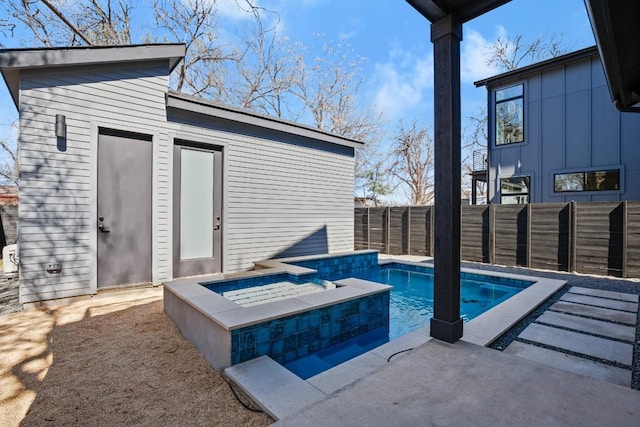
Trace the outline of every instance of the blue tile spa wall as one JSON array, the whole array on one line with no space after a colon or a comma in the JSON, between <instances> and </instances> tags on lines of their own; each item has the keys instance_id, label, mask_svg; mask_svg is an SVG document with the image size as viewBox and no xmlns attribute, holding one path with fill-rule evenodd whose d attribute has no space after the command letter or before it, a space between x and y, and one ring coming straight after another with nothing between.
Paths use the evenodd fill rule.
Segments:
<instances>
[{"instance_id":1,"label":"blue tile spa wall","mask_svg":"<svg viewBox=\"0 0 640 427\"><path fill-rule=\"evenodd\" d=\"M380 327L389 327L389 290L380 293L301 313L231 331L231 364L237 364L266 354L279 363L286 363Z\"/></svg>"},{"instance_id":2,"label":"blue tile spa wall","mask_svg":"<svg viewBox=\"0 0 640 427\"><path fill-rule=\"evenodd\" d=\"M363 273L375 268L379 268L378 259L378 253L375 252L360 254L344 255L327 258L290 262L290 264L313 269L318 270L318 277L327 280L335 280L348 277L353 274Z\"/></svg>"}]
</instances>

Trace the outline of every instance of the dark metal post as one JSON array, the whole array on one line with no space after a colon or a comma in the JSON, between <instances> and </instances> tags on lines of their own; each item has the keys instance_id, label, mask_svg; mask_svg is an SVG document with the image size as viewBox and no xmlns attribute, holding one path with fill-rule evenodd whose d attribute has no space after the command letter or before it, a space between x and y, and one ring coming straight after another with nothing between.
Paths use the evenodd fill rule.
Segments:
<instances>
[{"instance_id":1,"label":"dark metal post","mask_svg":"<svg viewBox=\"0 0 640 427\"><path fill-rule=\"evenodd\" d=\"M411 206L409 206L407 210L407 255L411 255Z\"/></svg>"},{"instance_id":2,"label":"dark metal post","mask_svg":"<svg viewBox=\"0 0 640 427\"><path fill-rule=\"evenodd\" d=\"M391 226L390 213L390 206L387 206L386 210L385 233L385 252L386 254L390 254L390 230Z\"/></svg>"},{"instance_id":3,"label":"dark metal post","mask_svg":"<svg viewBox=\"0 0 640 427\"><path fill-rule=\"evenodd\" d=\"M569 272L577 272L577 205L575 201L571 201L569 205L569 259L568 268Z\"/></svg>"},{"instance_id":4,"label":"dark metal post","mask_svg":"<svg viewBox=\"0 0 640 427\"><path fill-rule=\"evenodd\" d=\"M435 242L434 275L434 316L431 320L430 335L437 339L451 343L455 342L463 336L463 322L460 316L460 219L461 197L461 116L460 93L460 43L462 39L462 23L453 15L448 15L431 24L431 40L434 45L434 64L435 154L435 228L439 233Z\"/></svg>"},{"instance_id":5,"label":"dark metal post","mask_svg":"<svg viewBox=\"0 0 640 427\"><path fill-rule=\"evenodd\" d=\"M622 277L627 279L628 275L628 203L625 199L622 204L623 212L623 219L622 226L623 240L622 263Z\"/></svg>"},{"instance_id":6,"label":"dark metal post","mask_svg":"<svg viewBox=\"0 0 640 427\"><path fill-rule=\"evenodd\" d=\"M489 235L488 238L488 261L491 265L495 264L495 250L496 232L495 221L496 213L495 215L496 205L491 203L488 210L488 231Z\"/></svg>"},{"instance_id":7,"label":"dark metal post","mask_svg":"<svg viewBox=\"0 0 640 427\"><path fill-rule=\"evenodd\" d=\"M370 226L370 209L371 208L367 207L367 249L371 249Z\"/></svg>"},{"instance_id":8,"label":"dark metal post","mask_svg":"<svg viewBox=\"0 0 640 427\"><path fill-rule=\"evenodd\" d=\"M533 209L532 207L532 203L527 203L527 232L526 255L526 264L527 268L531 268L532 249L532 245L531 241L532 237L532 213Z\"/></svg>"},{"instance_id":9,"label":"dark metal post","mask_svg":"<svg viewBox=\"0 0 640 427\"><path fill-rule=\"evenodd\" d=\"M429 209L429 240L428 244L429 256L433 257L434 255L434 250L435 230L434 232L435 226L435 210L433 204Z\"/></svg>"},{"instance_id":10,"label":"dark metal post","mask_svg":"<svg viewBox=\"0 0 640 427\"><path fill-rule=\"evenodd\" d=\"M471 203L472 205L476 205L477 203L477 181L475 177L472 177L472 194L471 199L472 199Z\"/></svg>"}]
</instances>

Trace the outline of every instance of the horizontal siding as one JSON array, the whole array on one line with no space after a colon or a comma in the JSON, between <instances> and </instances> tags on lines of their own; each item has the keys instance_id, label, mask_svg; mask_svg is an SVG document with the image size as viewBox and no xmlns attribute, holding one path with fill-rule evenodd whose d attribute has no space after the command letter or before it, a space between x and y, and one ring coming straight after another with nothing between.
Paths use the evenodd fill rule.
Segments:
<instances>
[{"instance_id":1,"label":"horizontal siding","mask_svg":"<svg viewBox=\"0 0 640 427\"><path fill-rule=\"evenodd\" d=\"M348 251L353 250L353 169L353 156L326 151L296 143L287 143L184 125L175 133L185 140L208 141L213 145L223 145L226 159L224 179L226 216L224 250L226 272L252 268L254 261L276 257Z\"/></svg>"},{"instance_id":2,"label":"horizontal siding","mask_svg":"<svg viewBox=\"0 0 640 427\"><path fill-rule=\"evenodd\" d=\"M85 294L89 291L90 282L95 273L92 269L95 244L92 240L92 180L96 141L91 140L91 125L97 123L119 129L156 135L160 129L167 128L164 106L164 93L168 84L161 67L151 68L124 68L120 63L119 68L92 69L89 74L80 69L68 72L26 72L23 76L21 96L20 151L20 176L21 196L19 213L20 225L21 295L23 302ZM164 249L160 279L168 279L166 248L169 244L167 197L162 206L156 205L154 210L164 213L156 223L158 239L153 246ZM55 114L65 114L67 126L66 150L60 151L54 134ZM46 272L47 265L54 262L62 264L61 274L50 274ZM166 179L157 186L164 194L168 192ZM155 144L167 144L166 139L156 138Z\"/></svg>"},{"instance_id":3,"label":"horizontal siding","mask_svg":"<svg viewBox=\"0 0 640 427\"><path fill-rule=\"evenodd\" d=\"M238 270L250 268L253 261L273 257L349 251L353 249L353 158L298 145L251 138L231 138L228 146L227 192L228 208L227 237L229 244L226 251L228 270Z\"/></svg>"},{"instance_id":4,"label":"horizontal siding","mask_svg":"<svg viewBox=\"0 0 640 427\"><path fill-rule=\"evenodd\" d=\"M319 148L301 138L280 141L252 136L256 129L235 132L179 123L167 123L164 98L168 78L160 76L161 68L124 69L120 66L95 69L52 73L26 72L21 94L21 186L24 190L20 207L21 256L23 279L21 284L23 301L86 294L91 277L95 277L92 258L95 253L92 187L95 177L95 144L91 128L96 125L154 135L154 206L153 267L157 281L171 279L172 251L171 247L173 138L196 141L224 147L224 223L223 260L225 272L250 269L255 261L271 257L349 251L353 249L353 156L349 148ZM65 114L67 126L66 151L60 151L54 136L55 114ZM61 275L51 275L45 271L48 263L60 262L63 266Z\"/></svg>"}]
</instances>

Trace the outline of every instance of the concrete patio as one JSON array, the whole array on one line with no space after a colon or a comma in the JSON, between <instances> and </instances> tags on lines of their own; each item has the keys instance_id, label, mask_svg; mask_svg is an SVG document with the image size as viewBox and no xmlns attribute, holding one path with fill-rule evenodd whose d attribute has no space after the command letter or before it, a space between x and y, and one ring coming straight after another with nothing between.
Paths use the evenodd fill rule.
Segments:
<instances>
[{"instance_id":1,"label":"concrete patio","mask_svg":"<svg viewBox=\"0 0 640 427\"><path fill-rule=\"evenodd\" d=\"M275 424L281 426L366 426L462 425L485 426L507 425L570 426L640 426L640 392L605 382L546 366L510 355L462 341L452 345L434 339L414 350L405 354L367 376L321 401Z\"/></svg>"},{"instance_id":2,"label":"concrete patio","mask_svg":"<svg viewBox=\"0 0 640 427\"><path fill-rule=\"evenodd\" d=\"M465 325L465 334L461 341L453 345L430 339L428 327L413 332L304 382L266 356L228 369L224 373L284 426L353 425L560 425L565 426L640 425L640 391L631 389L633 357L638 315L638 295L581 287L571 278L572 286L567 286L532 315L536 319L515 334L516 338L502 351L485 347L513 323L503 318L506 313L514 314L514 306L504 305ZM421 257L381 255L380 259L393 258L416 262L429 261ZM546 291L547 298L561 287L561 281L551 280ZM585 285L607 279L584 276L574 276ZM519 301L515 306L530 306L534 299L527 295L527 302ZM569 277L549 272L548 276Z\"/></svg>"}]
</instances>

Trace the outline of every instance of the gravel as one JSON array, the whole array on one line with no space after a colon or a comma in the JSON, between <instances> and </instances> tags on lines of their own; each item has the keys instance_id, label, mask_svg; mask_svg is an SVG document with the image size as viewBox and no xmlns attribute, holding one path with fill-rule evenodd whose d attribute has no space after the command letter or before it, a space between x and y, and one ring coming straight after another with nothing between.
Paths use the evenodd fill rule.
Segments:
<instances>
[{"instance_id":1,"label":"gravel","mask_svg":"<svg viewBox=\"0 0 640 427\"><path fill-rule=\"evenodd\" d=\"M491 349L504 350L524 329L541 315L565 293L574 286L640 295L640 279L623 279L612 277L603 277L572 273L574 274L512 267L499 266L465 262L461 266L475 269L549 278L553 279L566 280L567 284L531 313L490 345ZM640 309L637 314L636 331L633 353L631 388L640 390Z\"/></svg>"}]
</instances>

